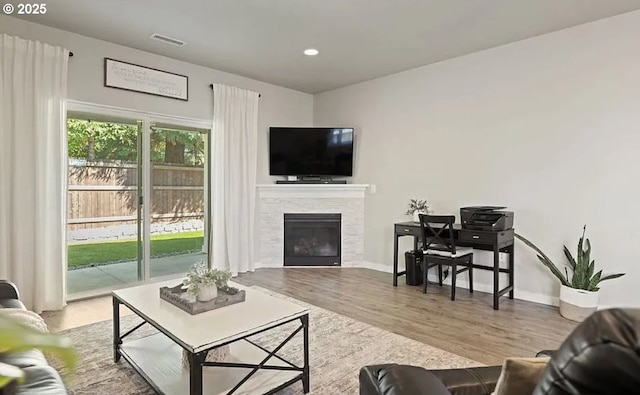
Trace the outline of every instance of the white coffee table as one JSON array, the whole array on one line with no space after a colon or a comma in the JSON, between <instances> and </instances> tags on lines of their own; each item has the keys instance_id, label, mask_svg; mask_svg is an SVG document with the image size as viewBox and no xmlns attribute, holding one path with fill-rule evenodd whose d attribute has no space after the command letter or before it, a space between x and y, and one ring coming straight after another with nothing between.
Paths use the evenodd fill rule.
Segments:
<instances>
[{"instance_id":1,"label":"white coffee table","mask_svg":"<svg viewBox=\"0 0 640 395\"><path fill-rule=\"evenodd\" d=\"M246 291L246 301L196 315L191 315L159 297L159 288L163 286L176 286L180 280L168 281L113 291L114 351L114 361L118 362L122 356L159 394L169 395L234 394L272 394L298 381L302 382L304 393L309 392L309 360L308 309L235 283L229 285ZM293 322L298 320L301 325L273 350L269 350L251 341L248 337ZM283 346L302 330L304 349L304 366L298 366L290 362L283 356L277 354ZM143 320L140 324L121 335L119 310L122 303ZM208 351L225 345L230 345L230 355L223 362L205 362ZM160 333L123 343L124 338L145 324L149 324L156 328ZM182 349L187 352L190 368L182 367Z\"/></svg>"}]
</instances>

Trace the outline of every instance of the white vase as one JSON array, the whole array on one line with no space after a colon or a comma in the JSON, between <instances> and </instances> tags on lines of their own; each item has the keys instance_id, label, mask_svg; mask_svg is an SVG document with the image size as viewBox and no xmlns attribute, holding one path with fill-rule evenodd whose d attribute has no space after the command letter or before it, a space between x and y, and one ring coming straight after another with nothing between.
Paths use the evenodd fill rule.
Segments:
<instances>
[{"instance_id":1,"label":"white vase","mask_svg":"<svg viewBox=\"0 0 640 395\"><path fill-rule=\"evenodd\" d=\"M198 293L196 299L201 302L206 302L213 299L217 297L217 287L216 285L212 285L210 286L203 286L199 287Z\"/></svg>"},{"instance_id":2,"label":"white vase","mask_svg":"<svg viewBox=\"0 0 640 395\"><path fill-rule=\"evenodd\" d=\"M413 214L413 222L418 222L420 221L419 216L419 214L427 214L427 212L423 211L415 211Z\"/></svg>"},{"instance_id":3,"label":"white vase","mask_svg":"<svg viewBox=\"0 0 640 395\"><path fill-rule=\"evenodd\" d=\"M561 284L559 308L559 311L562 316L570 320L580 322L597 310L599 298L599 291L589 291L568 287Z\"/></svg>"}]
</instances>

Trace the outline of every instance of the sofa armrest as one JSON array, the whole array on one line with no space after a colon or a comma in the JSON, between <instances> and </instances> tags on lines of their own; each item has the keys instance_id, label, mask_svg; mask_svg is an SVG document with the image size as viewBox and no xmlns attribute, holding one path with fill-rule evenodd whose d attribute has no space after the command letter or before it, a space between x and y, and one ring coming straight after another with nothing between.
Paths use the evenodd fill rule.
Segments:
<instances>
[{"instance_id":1,"label":"sofa armrest","mask_svg":"<svg viewBox=\"0 0 640 395\"><path fill-rule=\"evenodd\" d=\"M41 395L67 395L68 393L62 380L59 374L53 367L46 365L40 365L23 368L25 376L23 383L13 382L4 389L0 390L0 395L32 395L36 394Z\"/></svg>"},{"instance_id":2,"label":"sofa armrest","mask_svg":"<svg viewBox=\"0 0 640 395\"><path fill-rule=\"evenodd\" d=\"M432 370L430 371L435 377L439 379L452 395L489 395L494 391L502 370L502 366L485 366L478 367L454 369Z\"/></svg>"},{"instance_id":3,"label":"sofa armrest","mask_svg":"<svg viewBox=\"0 0 640 395\"><path fill-rule=\"evenodd\" d=\"M19 293L17 287L11 282L7 280L0 280L0 299L14 299L19 300Z\"/></svg>"},{"instance_id":4,"label":"sofa armrest","mask_svg":"<svg viewBox=\"0 0 640 395\"><path fill-rule=\"evenodd\" d=\"M440 380L426 369L416 366L392 364L385 364L381 365L372 365L361 368L359 377L360 385L360 395L451 395L450 393Z\"/></svg>"},{"instance_id":5,"label":"sofa armrest","mask_svg":"<svg viewBox=\"0 0 640 395\"><path fill-rule=\"evenodd\" d=\"M375 365L363 367L360 371L360 395L490 395L494 390L501 372L501 366L480 367L457 369L429 370L415 366L391 364Z\"/></svg>"}]
</instances>

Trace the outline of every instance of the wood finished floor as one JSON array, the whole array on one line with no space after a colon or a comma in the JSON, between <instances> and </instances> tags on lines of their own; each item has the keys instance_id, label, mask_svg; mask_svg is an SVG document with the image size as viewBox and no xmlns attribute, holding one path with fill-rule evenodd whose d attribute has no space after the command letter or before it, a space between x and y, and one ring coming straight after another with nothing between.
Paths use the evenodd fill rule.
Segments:
<instances>
[{"instance_id":1,"label":"wood finished floor","mask_svg":"<svg viewBox=\"0 0 640 395\"><path fill-rule=\"evenodd\" d=\"M365 269L320 268L316 269L288 268L284 269L260 269L255 272L241 275L233 280L246 286L257 285L372 325L486 364L500 364L506 356L532 356L541 349L556 348L577 324L560 317L556 308L524 301L501 299L500 311L492 310L492 295L477 291L472 296L466 289L458 288L455 302L449 299L450 287L430 286L428 295L421 294L421 287L406 286L402 277L396 289L391 284L391 274ZM111 301L108 296L70 303L62 312L45 312L44 317L53 332L111 318Z\"/></svg>"}]
</instances>

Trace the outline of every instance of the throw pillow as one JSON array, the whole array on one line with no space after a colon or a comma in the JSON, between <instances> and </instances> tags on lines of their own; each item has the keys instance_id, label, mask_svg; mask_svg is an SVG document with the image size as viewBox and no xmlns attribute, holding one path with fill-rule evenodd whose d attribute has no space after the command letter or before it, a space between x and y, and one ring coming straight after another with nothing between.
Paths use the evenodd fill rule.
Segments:
<instances>
[{"instance_id":1,"label":"throw pillow","mask_svg":"<svg viewBox=\"0 0 640 395\"><path fill-rule=\"evenodd\" d=\"M48 329L46 324L42 317L34 312L18 308L0 308L0 314L5 316L17 323L42 333L48 333Z\"/></svg>"},{"instance_id":2,"label":"throw pillow","mask_svg":"<svg viewBox=\"0 0 640 395\"><path fill-rule=\"evenodd\" d=\"M541 378L548 362L551 358L547 357L540 357L538 358L509 358L505 359L496 387L492 395L531 395L534 389Z\"/></svg>"}]
</instances>

